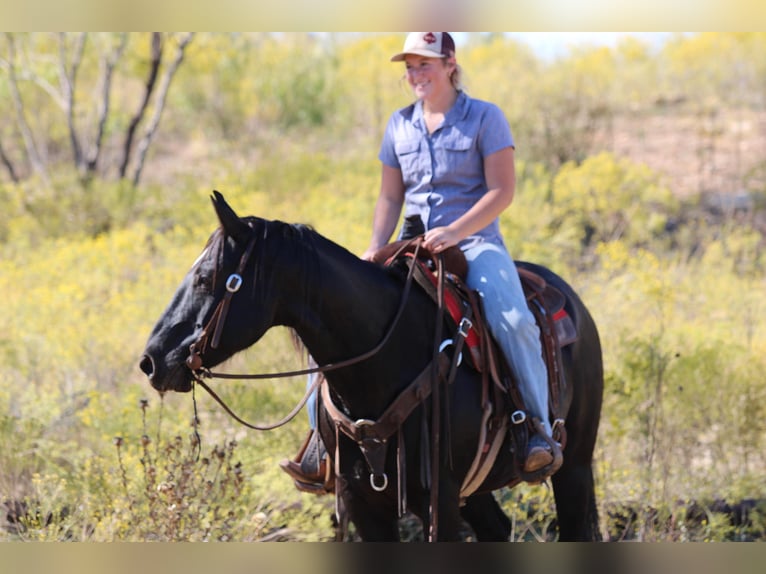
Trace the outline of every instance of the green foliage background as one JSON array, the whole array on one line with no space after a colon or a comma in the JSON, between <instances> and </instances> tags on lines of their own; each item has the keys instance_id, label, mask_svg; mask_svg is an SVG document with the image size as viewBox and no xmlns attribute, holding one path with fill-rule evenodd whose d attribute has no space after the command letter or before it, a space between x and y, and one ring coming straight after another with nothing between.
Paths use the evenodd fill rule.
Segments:
<instances>
[{"instance_id":1,"label":"green foliage background","mask_svg":"<svg viewBox=\"0 0 766 574\"><path fill-rule=\"evenodd\" d=\"M204 396L196 397L202 443L198 445L192 431L193 407L190 395L156 396L136 367L148 332L216 224L207 196L217 188L240 213L305 223L359 254L366 247L378 182L377 146L389 112L410 102L399 68L387 62L402 38L388 35L202 34L195 39L172 89L158 140L139 188L105 177L82 184L67 164L64 120L34 84L23 84L54 169L50 182L28 177L15 184L0 174L0 286L5 312L0 315L0 499L25 506L0 532L1 540L328 540L332 499L298 494L276 463L295 451L307 426L301 419L272 433L244 432ZM639 536L645 540L706 540L765 539L763 510L747 525L733 525L711 510L702 521L687 521L683 502L766 498L766 332L761 318L766 312L763 229L756 224L766 202L760 157L737 176L755 202L746 213L709 211L702 195L679 191L663 172L610 151L603 141L617 119L716 113L763 114L766 65L763 34L706 34L677 38L658 50L630 38L614 48L580 49L553 62L541 61L525 47L500 35L469 35L460 56L470 94L497 102L506 112L518 144L518 193L500 222L513 256L549 265L573 284L593 313L603 337L607 391L595 465L605 535L615 528L613 509L625 504L638 509ZM279 419L302 395L302 379L269 383L233 384L222 392L238 411L261 422ZM548 539L553 497L542 487L521 487L498 496L515 521L514 539ZM301 364L285 332L277 330L231 362L231 370L281 370ZM119 72L118 101L131 102L140 84L142 36L129 39L134 50ZM10 156L24 157L12 121L0 120L1 140ZM41 57L56 48L44 34L24 38ZM128 119L117 108L111 127L115 135ZM8 84L0 76L0 102L7 98ZM82 77L96 77L95 56ZM682 102L674 112L663 106L668 98ZM417 536L414 526L404 525L405 537Z\"/></svg>"}]
</instances>

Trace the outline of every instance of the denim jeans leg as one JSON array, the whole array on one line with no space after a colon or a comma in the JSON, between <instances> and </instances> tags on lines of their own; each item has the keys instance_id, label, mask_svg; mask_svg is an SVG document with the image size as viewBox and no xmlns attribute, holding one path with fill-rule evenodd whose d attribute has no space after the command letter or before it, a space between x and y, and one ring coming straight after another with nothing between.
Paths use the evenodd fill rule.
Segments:
<instances>
[{"instance_id":1,"label":"denim jeans leg","mask_svg":"<svg viewBox=\"0 0 766 574\"><path fill-rule=\"evenodd\" d=\"M539 329L531 312L528 308L516 267L506 249L493 243L483 242L464 249L468 264L467 286L480 294L490 330L506 357L518 382L520 392L530 414L540 418L547 433L551 434L548 406L547 370L542 355Z\"/></svg>"},{"instance_id":2,"label":"denim jeans leg","mask_svg":"<svg viewBox=\"0 0 766 574\"><path fill-rule=\"evenodd\" d=\"M317 403L318 389L314 389L316 390L310 394L305 405L308 415L309 423L311 429L317 429ZM311 373L307 375L306 388L309 389L319 375L318 373ZM309 356L308 363L308 368L316 368L317 365L312 356Z\"/></svg>"}]
</instances>

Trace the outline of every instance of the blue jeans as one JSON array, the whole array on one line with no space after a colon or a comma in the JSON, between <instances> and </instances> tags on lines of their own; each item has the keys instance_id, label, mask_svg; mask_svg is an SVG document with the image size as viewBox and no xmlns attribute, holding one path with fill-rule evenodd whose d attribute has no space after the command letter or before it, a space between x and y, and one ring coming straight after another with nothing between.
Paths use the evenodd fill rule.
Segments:
<instances>
[{"instance_id":1,"label":"blue jeans","mask_svg":"<svg viewBox=\"0 0 766 574\"><path fill-rule=\"evenodd\" d=\"M551 434L548 406L547 370L542 355L539 329L531 312L528 308L515 264L504 247L488 242L474 241L462 247L468 263L467 286L478 292L481 298L488 327L505 355L518 383L519 390L529 414L540 418L547 433Z\"/></svg>"},{"instance_id":2,"label":"blue jeans","mask_svg":"<svg viewBox=\"0 0 766 574\"><path fill-rule=\"evenodd\" d=\"M317 429L317 404L318 388L309 397L305 406L308 412L309 423L311 429ZM307 376L307 389L311 387L315 380L320 375L317 373L312 373ZM313 368L317 367L315 360L309 354L308 363L308 368Z\"/></svg>"},{"instance_id":3,"label":"blue jeans","mask_svg":"<svg viewBox=\"0 0 766 574\"><path fill-rule=\"evenodd\" d=\"M543 360L539 329L531 312L529 311L515 264L505 248L489 242L472 242L462 248L468 262L467 286L478 292L481 297L487 323L493 336L498 343L512 369L519 386L519 390L529 414L540 418L549 436L551 431L548 413L548 391L546 366ZM316 393L313 393L306 404L311 428L316 428ZM307 387L311 385L316 374L308 375ZM310 367L316 364L310 359Z\"/></svg>"}]
</instances>

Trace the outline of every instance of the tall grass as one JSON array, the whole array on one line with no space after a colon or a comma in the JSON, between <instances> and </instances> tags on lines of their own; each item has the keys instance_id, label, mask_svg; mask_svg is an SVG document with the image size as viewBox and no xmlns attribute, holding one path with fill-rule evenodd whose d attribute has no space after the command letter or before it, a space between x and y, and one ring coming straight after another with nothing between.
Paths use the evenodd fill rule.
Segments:
<instances>
[{"instance_id":1,"label":"tall grass","mask_svg":"<svg viewBox=\"0 0 766 574\"><path fill-rule=\"evenodd\" d=\"M157 201L170 220L140 219L97 233L46 234L42 223L22 218L9 223L16 240L0 245L0 288L6 308L0 319L0 498L7 505L0 540L331 540L332 499L299 494L276 464L295 450L307 425L302 419L271 433L248 432L240 428L205 397L196 396L200 443L192 425L195 411L191 395L166 395L161 403L136 367L150 328L216 224L206 189L196 187L172 210L173 200ZM595 464L604 531L625 534L647 540L720 540L764 538L763 510L755 507L747 523L733 524L716 500L765 499L766 405L766 331L758 318L765 314L763 262L761 238L745 225L692 233L694 250L681 230L646 234L626 224L617 236L610 232L589 240L578 232L591 221L571 222L564 205L550 200L550 173L525 165L516 203L501 219L513 256L547 264L570 280L594 314L603 338L606 373L606 394ZM310 223L327 236L360 253L366 245L377 181L376 163L304 153L269 169L232 173L218 185L239 212ZM601 190L605 199L586 213L595 220L629 218L634 181L652 182L652 174L606 156L563 171L556 184L561 194L574 184ZM225 398L247 417L271 421L288 411L301 395L303 380L223 386ZM504 507L513 517L515 540L542 540L552 538L552 495L543 487L524 487L498 494ZM286 333L277 329L256 346L232 360L231 370L271 371L300 363ZM682 207L670 201L661 204L662 217L677 217ZM408 524L405 537L418 539L417 529ZM292 190L281 197L270 189Z\"/></svg>"}]
</instances>

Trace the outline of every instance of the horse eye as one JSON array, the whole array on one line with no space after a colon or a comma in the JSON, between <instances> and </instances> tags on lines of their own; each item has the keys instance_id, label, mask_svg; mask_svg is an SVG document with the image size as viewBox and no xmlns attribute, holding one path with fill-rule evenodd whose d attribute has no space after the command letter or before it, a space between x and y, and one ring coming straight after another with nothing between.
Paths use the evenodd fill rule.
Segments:
<instances>
[{"instance_id":1,"label":"horse eye","mask_svg":"<svg viewBox=\"0 0 766 574\"><path fill-rule=\"evenodd\" d=\"M211 285L211 279L209 275L205 273L199 273L195 275L193 286L196 287L194 288L209 290Z\"/></svg>"}]
</instances>

